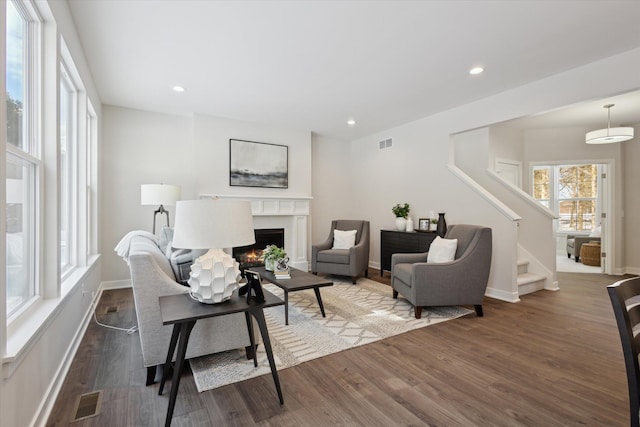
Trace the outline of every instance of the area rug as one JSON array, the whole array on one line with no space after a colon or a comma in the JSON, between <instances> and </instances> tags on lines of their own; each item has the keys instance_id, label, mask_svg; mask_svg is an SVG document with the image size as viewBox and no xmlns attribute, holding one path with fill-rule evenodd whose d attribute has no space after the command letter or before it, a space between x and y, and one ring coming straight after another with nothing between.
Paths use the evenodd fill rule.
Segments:
<instances>
[{"instance_id":1,"label":"area rug","mask_svg":"<svg viewBox=\"0 0 640 427\"><path fill-rule=\"evenodd\" d=\"M334 286L321 288L321 295L325 309L326 317L322 318L313 289L289 293L289 325L284 325L284 306L265 308L265 315L277 368L281 370L320 357L351 348L374 342L388 337L462 316L473 312L461 307L432 307L423 309L421 319L415 319L413 306L403 298L393 299L391 287L360 277L356 285L343 281L334 281ZM244 350L227 351L189 360L197 388L200 392L270 373L270 369L263 344L258 349L258 368L254 367L253 360L247 360ZM283 290L268 282L264 287L274 294L284 299Z\"/></svg>"}]
</instances>

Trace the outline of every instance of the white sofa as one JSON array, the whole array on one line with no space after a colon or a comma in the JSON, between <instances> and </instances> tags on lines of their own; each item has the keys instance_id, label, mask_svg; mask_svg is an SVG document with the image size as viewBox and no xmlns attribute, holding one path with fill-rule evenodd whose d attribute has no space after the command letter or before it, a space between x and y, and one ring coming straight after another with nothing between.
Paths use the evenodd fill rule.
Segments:
<instances>
[{"instance_id":1,"label":"white sofa","mask_svg":"<svg viewBox=\"0 0 640 427\"><path fill-rule=\"evenodd\" d=\"M162 325L158 298L161 296L188 292L188 288L178 283L169 259L154 240L144 236L133 236L130 241L128 258L129 262L144 365L147 369L147 386L156 381L156 367L165 363L173 327L169 325ZM252 357L246 319L243 312L220 317L204 319L197 322L191 334L186 354L186 359L233 349L246 348L248 357ZM256 340L261 335L254 333ZM254 325L254 331L258 332Z\"/></svg>"}]
</instances>

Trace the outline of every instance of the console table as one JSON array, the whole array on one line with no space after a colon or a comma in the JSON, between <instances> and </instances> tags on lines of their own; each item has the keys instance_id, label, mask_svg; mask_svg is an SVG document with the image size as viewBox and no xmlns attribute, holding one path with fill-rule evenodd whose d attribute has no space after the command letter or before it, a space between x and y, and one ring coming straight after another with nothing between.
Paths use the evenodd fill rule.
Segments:
<instances>
[{"instance_id":1,"label":"console table","mask_svg":"<svg viewBox=\"0 0 640 427\"><path fill-rule=\"evenodd\" d=\"M265 301L260 303L253 301L247 303L246 297L240 297L236 290L229 301L217 304L203 304L191 298L188 293L158 297L163 325L173 325L173 331L158 395L162 395L172 359L177 346L176 362L173 374L169 403L166 416L165 427L170 426L178 390L190 333L197 320L206 318L226 315L241 312L245 313L247 326L254 357L254 366L257 366L257 354L251 321L251 316L255 319L259 327L269 362L273 378L280 403L283 404L283 398L272 351L263 309L264 308L285 304L282 300L265 289L263 290Z\"/></svg>"},{"instance_id":2,"label":"console table","mask_svg":"<svg viewBox=\"0 0 640 427\"><path fill-rule=\"evenodd\" d=\"M437 235L436 232L407 232L391 230L381 230L380 245L380 258L381 262L380 275L383 276L385 270L391 272L391 256L395 253L412 253L427 252L432 242Z\"/></svg>"}]
</instances>

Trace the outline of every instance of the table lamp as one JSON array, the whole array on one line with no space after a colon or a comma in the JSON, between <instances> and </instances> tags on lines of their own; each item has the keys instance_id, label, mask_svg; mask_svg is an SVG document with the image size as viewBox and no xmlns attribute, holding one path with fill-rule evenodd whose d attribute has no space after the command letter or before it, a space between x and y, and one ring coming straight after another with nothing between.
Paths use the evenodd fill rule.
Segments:
<instances>
[{"instance_id":1,"label":"table lamp","mask_svg":"<svg viewBox=\"0 0 640 427\"><path fill-rule=\"evenodd\" d=\"M212 304L227 301L238 287L237 279L240 275L239 263L222 249L249 245L255 243L253 220L250 203L242 201L228 201L203 199L199 200L177 201L176 208L173 240L171 245L176 248L193 249L208 249L207 253L196 259L192 265L188 283L191 288L190 293L193 298L203 303Z\"/></svg>"},{"instance_id":2,"label":"table lamp","mask_svg":"<svg viewBox=\"0 0 640 427\"><path fill-rule=\"evenodd\" d=\"M153 225L153 232L155 235L156 218L157 214L166 214L167 220L167 227L169 227L169 211L166 210L164 206L171 206L175 205L176 201L180 199L181 195L181 190L180 186L161 184L143 184L141 187L141 205L148 205L159 206L155 212L154 210Z\"/></svg>"}]
</instances>

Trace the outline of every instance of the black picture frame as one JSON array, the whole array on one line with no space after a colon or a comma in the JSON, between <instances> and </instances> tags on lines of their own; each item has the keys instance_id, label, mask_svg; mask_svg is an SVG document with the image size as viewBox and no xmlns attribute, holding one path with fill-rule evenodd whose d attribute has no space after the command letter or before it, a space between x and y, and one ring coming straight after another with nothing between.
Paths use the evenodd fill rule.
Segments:
<instances>
[{"instance_id":1,"label":"black picture frame","mask_svg":"<svg viewBox=\"0 0 640 427\"><path fill-rule=\"evenodd\" d=\"M250 141L237 139L229 139L229 185L245 187L280 188L284 189L288 188L288 146L276 144Z\"/></svg>"},{"instance_id":2,"label":"black picture frame","mask_svg":"<svg viewBox=\"0 0 640 427\"><path fill-rule=\"evenodd\" d=\"M420 218L418 221L418 227L417 231L424 232L425 232L429 231L430 221L430 219L428 218Z\"/></svg>"}]
</instances>

